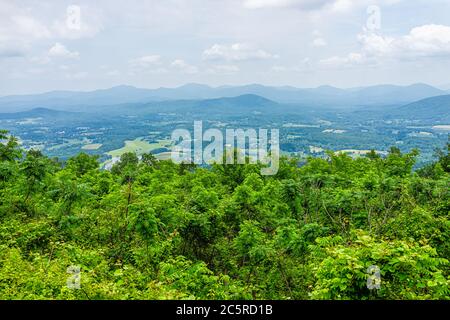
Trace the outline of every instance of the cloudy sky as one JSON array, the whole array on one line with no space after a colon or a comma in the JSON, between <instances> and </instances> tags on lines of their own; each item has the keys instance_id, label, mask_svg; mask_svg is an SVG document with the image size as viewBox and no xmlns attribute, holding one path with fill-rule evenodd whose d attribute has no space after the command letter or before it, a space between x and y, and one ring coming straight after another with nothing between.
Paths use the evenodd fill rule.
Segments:
<instances>
[{"instance_id":1,"label":"cloudy sky","mask_svg":"<svg viewBox=\"0 0 450 320\"><path fill-rule=\"evenodd\" d=\"M272 85L291 85L301 87L328 85L351 87L384 83L407 84L422 82L450 88L450 1L446 0L144 0L100 0L96 1L80 0L65 1L45 0L0 0L0 95L31 93L55 90L89 90L125 84L148 88L177 86L187 83L203 83L215 86L257 83Z\"/></svg>"}]
</instances>

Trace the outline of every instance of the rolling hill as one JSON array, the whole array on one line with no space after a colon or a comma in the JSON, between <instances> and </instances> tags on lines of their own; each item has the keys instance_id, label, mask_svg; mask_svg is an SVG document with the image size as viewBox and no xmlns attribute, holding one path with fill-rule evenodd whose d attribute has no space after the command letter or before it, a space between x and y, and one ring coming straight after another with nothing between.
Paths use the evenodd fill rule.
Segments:
<instances>
[{"instance_id":1,"label":"rolling hill","mask_svg":"<svg viewBox=\"0 0 450 320\"><path fill-rule=\"evenodd\" d=\"M425 99L420 100L413 103L408 104L398 108L392 111L392 116L401 116L405 118L411 119L430 120L436 120L443 123L450 123L450 95L443 95L441 96L433 97Z\"/></svg>"},{"instance_id":2,"label":"rolling hill","mask_svg":"<svg viewBox=\"0 0 450 320\"><path fill-rule=\"evenodd\" d=\"M0 119L5 120L27 119L38 118L64 118L82 115L81 113L72 112L56 110L45 108L36 108L31 110L12 113L0 113Z\"/></svg>"},{"instance_id":3,"label":"rolling hill","mask_svg":"<svg viewBox=\"0 0 450 320\"><path fill-rule=\"evenodd\" d=\"M130 86L121 86L88 92L55 91L42 94L11 96L0 97L0 112L15 112L24 111L36 108L47 108L60 110L79 111L91 107L106 106L124 104L142 104L152 102L189 100L203 100L235 97L249 95L256 95L280 103L287 103L310 107L338 108L343 109L354 107L394 105L404 105L422 99L446 94L445 91L423 84L417 84L409 86L402 86L386 85L347 89L341 89L330 86L322 86L315 88L304 89L286 86L282 87L273 87L256 84L241 86L231 86L211 87L199 84L189 84L176 88L143 89Z\"/></svg>"},{"instance_id":4,"label":"rolling hill","mask_svg":"<svg viewBox=\"0 0 450 320\"><path fill-rule=\"evenodd\" d=\"M426 98L443 95L446 92L425 84L414 84L409 86L403 87L402 86L386 85L375 86L350 90L351 92L348 97L352 104L364 104L365 100L368 105L385 104L405 104Z\"/></svg>"},{"instance_id":5,"label":"rolling hill","mask_svg":"<svg viewBox=\"0 0 450 320\"><path fill-rule=\"evenodd\" d=\"M119 105L92 109L99 113L117 114L140 115L155 113L176 113L183 114L188 113L201 115L204 114L228 114L245 115L253 112L276 113L282 112L282 105L270 100L256 95L248 94L235 97L229 97L213 99L189 100L179 100L171 101L151 102L143 104L127 105Z\"/></svg>"}]
</instances>

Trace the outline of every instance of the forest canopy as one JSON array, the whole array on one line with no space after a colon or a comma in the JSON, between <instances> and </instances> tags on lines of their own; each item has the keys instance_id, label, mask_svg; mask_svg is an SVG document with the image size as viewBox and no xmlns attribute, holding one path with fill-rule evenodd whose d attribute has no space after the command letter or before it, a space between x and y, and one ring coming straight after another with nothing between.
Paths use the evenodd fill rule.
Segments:
<instances>
[{"instance_id":1,"label":"forest canopy","mask_svg":"<svg viewBox=\"0 0 450 320\"><path fill-rule=\"evenodd\" d=\"M208 168L157 160L151 153L139 158L133 153L125 153L110 171L101 170L97 157L82 153L66 161L48 158L39 151L21 149L16 139L1 130L0 159L0 299L363 299L448 299L450 295L450 221L450 160L448 150L438 152L436 162L418 170L413 170L418 151L403 154L395 147L384 158L371 151L367 156L354 159L346 155L330 153L324 158L305 159L281 158L278 175L261 177L259 165L213 165ZM379 287L369 289L370 269L373 265L379 268ZM79 268L79 287L73 288L67 284L74 268Z\"/></svg>"}]
</instances>

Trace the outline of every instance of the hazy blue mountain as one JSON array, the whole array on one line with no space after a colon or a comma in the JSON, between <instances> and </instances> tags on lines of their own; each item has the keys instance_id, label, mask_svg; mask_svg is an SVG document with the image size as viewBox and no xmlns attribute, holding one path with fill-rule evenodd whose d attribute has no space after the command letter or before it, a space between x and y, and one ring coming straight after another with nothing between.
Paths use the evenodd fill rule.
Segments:
<instances>
[{"instance_id":1,"label":"hazy blue mountain","mask_svg":"<svg viewBox=\"0 0 450 320\"><path fill-rule=\"evenodd\" d=\"M436 87L438 87L438 88L443 90L447 92L450 92L450 83L445 83L443 84L442 84Z\"/></svg>"},{"instance_id":2,"label":"hazy blue mountain","mask_svg":"<svg viewBox=\"0 0 450 320\"><path fill-rule=\"evenodd\" d=\"M294 103L313 106L329 106L333 99L345 94L345 90L336 88L329 86L322 86L317 88L303 89L288 86L280 87L273 87L254 84L250 85L236 87L216 88L214 95L220 97L230 97L239 95L250 94L258 95L281 103Z\"/></svg>"},{"instance_id":3,"label":"hazy blue mountain","mask_svg":"<svg viewBox=\"0 0 450 320\"><path fill-rule=\"evenodd\" d=\"M27 111L18 112L12 113L0 113L0 119L23 119L44 118L49 118L68 117L76 115L79 115L79 113L64 111L55 110L44 108L37 108Z\"/></svg>"},{"instance_id":4,"label":"hazy blue mountain","mask_svg":"<svg viewBox=\"0 0 450 320\"><path fill-rule=\"evenodd\" d=\"M260 96L252 94L246 94L241 96L226 98L221 98L205 100L199 102L199 106L206 108L207 107L228 107L232 108L237 107L245 109L250 108L261 108L276 107L278 104L275 102Z\"/></svg>"},{"instance_id":5,"label":"hazy blue mountain","mask_svg":"<svg viewBox=\"0 0 450 320\"><path fill-rule=\"evenodd\" d=\"M100 113L133 115L156 114L158 113L163 114L172 113L183 114L188 113L200 115L203 114L226 114L247 115L255 112L274 113L278 113L282 112L282 105L270 100L256 95L248 94L235 97L228 97L213 99L191 100L156 101L143 104L131 105L119 105L94 109L93 111Z\"/></svg>"},{"instance_id":6,"label":"hazy blue mountain","mask_svg":"<svg viewBox=\"0 0 450 320\"><path fill-rule=\"evenodd\" d=\"M33 95L13 96L0 97L0 112L14 112L27 110L37 108L50 108L64 110L77 110L78 107L87 106L101 106L125 103L139 103L153 100L166 99L157 96L154 90L142 89L129 86L119 86L111 88L87 92L55 91L46 93Z\"/></svg>"},{"instance_id":7,"label":"hazy blue mountain","mask_svg":"<svg viewBox=\"0 0 450 320\"><path fill-rule=\"evenodd\" d=\"M302 89L288 86L280 87L273 87L256 84L241 86L231 86L211 87L199 84L188 84L177 88L142 89L129 86L119 86L107 89L85 92L57 91L34 95L12 96L0 97L0 112L15 112L28 110L36 108L48 108L62 110L80 111L87 107L116 105L123 104L139 104L153 102L180 100L199 100L235 97L246 95L256 95L280 103L289 103L309 107L343 108L387 105L402 105L422 99L446 94L446 92L425 84L418 84L407 86L384 85L360 88L346 89L341 89L330 86Z\"/></svg>"},{"instance_id":8,"label":"hazy blue mountain","mask_svg":"<svg viewBox=\"0 0 450 320\"><path fill-rule=\"evenodd\" d=\"M380 104L392 104L407 103L430 97L446 94L444 91L425 84L416 84L404 87L391 85L381 85L351 90L349 100L354 102L359 101L360 104L365 104L366 100L369 105Z\"/></svg>"},{"instance_id":9,"label":"hazy blue mountain","mask_svg":"<svg viewBox=\"0 0 450 320\"><path fill-rule=\"evenodd\" d=\"M282 103L297 103L302 105L332 107L368 106L379 105L398 105L407 103L434 96L445 94L446 92L425 84L416 84L409 86L382 85L345 90L329 86L322 86L317 88L303 89L288 87L268 87L260 85L253 85L237 87L233 87L219 90L218 96L232 96L246 94L254 94Z\"/></svg>"},{"instance_id":10,"label":"hazy blue mountain","mask_svg":"<svg viewBox=\"0 0 450 320\"><path fill-rule=\"evenodd\" d=\"M200 84L190 83L192 84L187 84L180 87L174 88L161 88L152 90L155 97L163 97L163 99L168 100L191 99L206 99L210 98L215 97L213 88L206 85Z\"/></svg>"},{"instance_id":11,"label":"hazy blue mountain","mask_svg":"<svg viewBox=\"0 0 450 320\"><path fill-rule=\"evenodd\" d=\"M237 115L242 116L261 113L265 115L270 114L310 114L314 112L314 108L293 104L284 104L253 94L246 94L241 96L209 99L152 101L145 103L136 103L101 106L80 107L80 112L74 112L42 108L35 108L31 110L11 113L0 113L0 119L28 119L37 118L56 119L73 118L82 119L92 117L88 113L96 113L103 116L140 115L177 113L175 114L208 115ZM450 95L444 95L424 99L400 106L379 110L389 118L401 118L415 120L431 120L450 123ZM367 111L376 112L377 108L368 108Z\"/></svg>"},{"instance_id":12,"label":"hazy blue mountain","mask_svg":"<svg viewBox=\"0 0 450 320\"><path fill-rule=\"evenodd\" d=\"M324 85L319 87L311 89L305 89L306 91L318 94L326 95L330 95L339 96L344 95L349 91L342 89L327 85Z\"/></svg>"},{"instance_id":13,"label":"hazy blue mountain","mask_svg":"<svg viewBox=\"0 0 450 320\"><path fill-rule=\"evenodd\" d=\"M436 120L446 124L450 124L450 95L439 96L425 99L412 103L408 104L397 109L392 112L392 116L401 116L405 118L412 119L418 119L423 120L425 119Z\"/></svg>"}]
</instances>

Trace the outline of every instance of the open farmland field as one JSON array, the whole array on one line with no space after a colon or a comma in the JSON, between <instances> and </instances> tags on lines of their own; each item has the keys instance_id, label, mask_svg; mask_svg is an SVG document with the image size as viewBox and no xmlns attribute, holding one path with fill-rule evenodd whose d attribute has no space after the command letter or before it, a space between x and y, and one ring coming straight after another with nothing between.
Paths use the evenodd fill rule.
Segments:
<instances>
[{"instance_id":1,"label":"open farmland field","mask_svg":"<svg viewBox=\"0 0 450 320\"><path fill-rule=\"evenodd\" d=\"M155 143L150 143L142 138L136 138L138 139L125 141L125 146L119 149L108 152L106 153L113 158L118 157L125 153L133 152L139 155L145 154L157 149L164 148L170 148L172 142L169 140L161 140Z\"/></svg>"}]
</instances>

